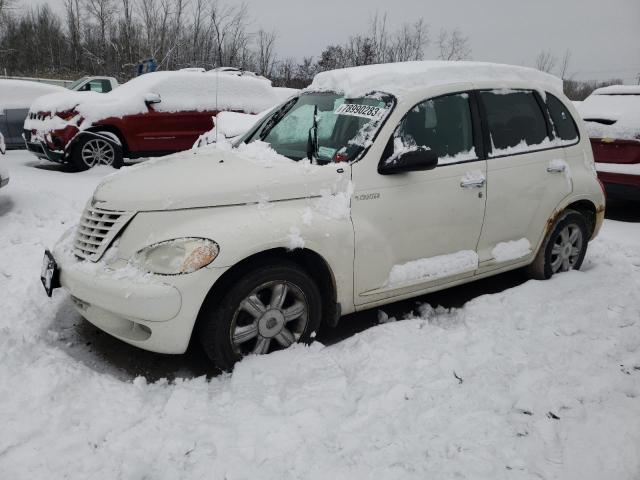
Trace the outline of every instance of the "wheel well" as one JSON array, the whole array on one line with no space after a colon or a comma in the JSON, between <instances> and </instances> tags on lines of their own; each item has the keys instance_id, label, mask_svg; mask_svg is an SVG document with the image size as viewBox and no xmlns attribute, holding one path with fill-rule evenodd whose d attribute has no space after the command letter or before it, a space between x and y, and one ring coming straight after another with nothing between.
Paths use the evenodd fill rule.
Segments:
<instances>
[{"instance_id":1,"label":"wheel well","mask_svg":"<svg viewBox=\"0 0 640 480\"><path fill-rule=\"evenodd\" d=\"M118 137L122 146L123 154L125 157L129 150L124 136L118 128L114 126L108 125L99 125L97 126L91 127L85 130L91 132L99 132L103 131L112 133Z\"/></svg>"},{"instance_id":2,"label":"wheel well","mask_svg":"<svg viewBox=\"0 0 640 480\"><path fill-rule=\"evenodd\" d=\"M572 209L577 211L581 213L585 218L587 222L589 229L589 234L592 235L595 229L596 225L596 209L595 205L591 202L587 200L581 200L568 205L565 209Z\"/></svg>"},{"instance_id":3,"label":"wheel well","mask_svg":"<svg viewBox=\"0 0 640 480\"><path fill-rule=\"evenodd\" d=\"M275 263L284 260L295 263L305 271L315 281L322 296L322 323L335 324L340 313L337 303L337 290L333 274L329 266L322 256L309 249L298 249L291 251L284 248L275 248L252 255L240 261L223 274L211 288L203 305L219 302L232 285L248 272L263 265Z\"/></svg>"}]
</instances>

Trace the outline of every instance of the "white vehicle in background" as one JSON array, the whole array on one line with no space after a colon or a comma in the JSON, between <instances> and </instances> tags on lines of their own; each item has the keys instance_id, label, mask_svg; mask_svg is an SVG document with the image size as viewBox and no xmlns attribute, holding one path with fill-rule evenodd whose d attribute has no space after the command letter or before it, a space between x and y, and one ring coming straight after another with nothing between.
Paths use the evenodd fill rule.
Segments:
<instances>
[{"instance_id":1,"label":"white vehicle in background","mask_svg":"<svg viewBox=\"0 0 640 480\"><path fill-rule=\"evenodd\" d=\"M596 177L589 140L557 78L528 68L468 62L412 62L362 67L320 73L309 88L271 112L249 130L234 146L193 150L154 161L107 178L94 192L77 226L66 233L52 252L46 252L42 278L47 294L60 285L69 292L77 310L93 324L127 343L156 352L183 353L194 332L214 364L225 370L248 354L261 354L311 340L321 324L335 325L341 315L371 308L522 267L539 280L581 266L589 240L596 236L604 218L605 198Z\"/></svg>"},{"instance_id":2,"label":"white vehicle in background","mask_svg":"<svg viewBox=\"0 0 640 480\"><path fill-rule=\"evenodd\" d=\"M119 83L114 77L104 76L84 76L66 87L68 90L77 91L90 91L100 93L107 93L118 87Z\"/></svg>"}]
</instances>

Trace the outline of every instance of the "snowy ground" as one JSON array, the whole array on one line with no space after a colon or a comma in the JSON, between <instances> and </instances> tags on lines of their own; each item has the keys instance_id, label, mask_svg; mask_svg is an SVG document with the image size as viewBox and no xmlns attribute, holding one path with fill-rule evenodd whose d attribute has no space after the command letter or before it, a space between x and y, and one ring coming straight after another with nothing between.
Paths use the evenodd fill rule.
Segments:
<instances>
[{"instance_id":1,"label":"snowy ground","mask_svg":"<svg viewBox=\"0 0 640 480\"><path fill-rule=\"evenodd\" d=\"M9 186L0 190L0 478L157 479L201 478L214 479L358 478L427 479L640 479L640 223L607 221L600 237L591 244L583 271L564 274L546 282L531 281L470 300L460 308L447 309L404 303L400 309L410 318L381 324L326 347L319 343L241 362L233 374L208 379L167 365L167 375L175 380L146 381L124 365L135 353L114 340L100 340L98 350L90 339L97 331L79 320L62 290L47 300L38 279L43 248L50 246L67 226L75 223L94 186L110 169L70 174L21 152L11 152L0 160L13 172ZM474 290L468 285L453 292ZM384 310L395 314L398 306Z\"/></svg>"}]
</instances>

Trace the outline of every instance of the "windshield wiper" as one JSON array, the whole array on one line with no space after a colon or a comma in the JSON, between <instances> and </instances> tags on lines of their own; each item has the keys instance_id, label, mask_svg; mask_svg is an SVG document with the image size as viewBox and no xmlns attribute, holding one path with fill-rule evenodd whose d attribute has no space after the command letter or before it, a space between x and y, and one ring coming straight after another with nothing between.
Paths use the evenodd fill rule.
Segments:
<instances>
[{"instance_id":1,"label":"windshield wiper","mask_svg":"<svg viewBox=\"0 0 640 480\"><path fill-rule=\"evenodd\" d=\"M309 130L308 140L307 145L307 158L312 162L317 159L318 153L318 125L317 118L318 108L316 104L314 107L313 122L312 126Z\"/></svg>"},{"instance_id":2,"label":"windshield wiper","mask_svg":"<svg viewBox=\"0 0 640 480\"><path fill-rule=\"evenodd\" d=\"M260 140L264 140L276 123L278 123L290 109L297 101L299 99L296 97L283 106L281 109L269 118L262 127L258 136Z\"/></svg>"}]
</instances>

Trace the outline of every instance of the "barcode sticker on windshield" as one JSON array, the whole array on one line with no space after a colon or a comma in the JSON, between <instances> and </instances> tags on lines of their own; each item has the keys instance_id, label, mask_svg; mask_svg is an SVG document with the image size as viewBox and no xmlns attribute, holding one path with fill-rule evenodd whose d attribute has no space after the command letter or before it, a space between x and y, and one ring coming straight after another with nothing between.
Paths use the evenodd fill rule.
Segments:
<instances>
[{"instance_id":1,"label":"barcode sticker on windshield","mask_svg":"<svg viewBox=\"0 0 640 480\"><path fill-rule=\"evenodd\" d=\"M372 119L381 119L384 114L385 109L379 107L357 104L342 104L336 109L334 113L340 115L345 115L369 118Z\"/></svg>"}]
</instances>

